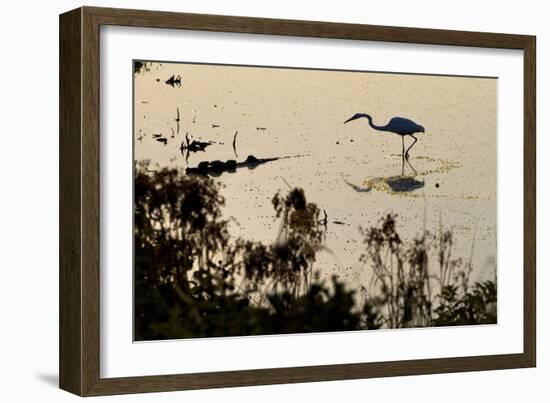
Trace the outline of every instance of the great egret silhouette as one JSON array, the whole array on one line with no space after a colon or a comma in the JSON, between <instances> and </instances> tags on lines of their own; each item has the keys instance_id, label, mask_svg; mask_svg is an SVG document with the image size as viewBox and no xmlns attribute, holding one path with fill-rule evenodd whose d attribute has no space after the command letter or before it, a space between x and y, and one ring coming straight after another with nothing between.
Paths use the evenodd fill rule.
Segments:
<instances>
[{"instance_id":1,"label":"great egret silhouette","mask_svg":"<svg viewBox=\"0 0 550 403\"><path fill-rule=\"evenodd\" d=\"M400 135L402 139L402 153L407 159L410 150L418 140L414 135L416 133L425 132L424 127L409 119L401 117L393 117L385 126L379 126L373 123L373 119L370 115L362 113L357 113L343 123L347 123L360 118L366 118L371 127L376 130L394 133ZM405 150L404 137L408 135L412 137L415 141Z\"/></svg>"}]
</instances>

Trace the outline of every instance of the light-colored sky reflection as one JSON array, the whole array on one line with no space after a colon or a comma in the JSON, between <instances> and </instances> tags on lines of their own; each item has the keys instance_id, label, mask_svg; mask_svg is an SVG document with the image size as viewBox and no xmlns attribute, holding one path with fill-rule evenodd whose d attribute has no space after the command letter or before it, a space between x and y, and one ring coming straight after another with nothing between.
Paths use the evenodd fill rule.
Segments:
<instances>
[{"instance_id":1,"label":"light-colored sky reflection","mask_svg":"<svg viewBox=\"0 0 550 403\"><path fill-rule=\"evenodd\" d=\"M276 192L288 189L285 183L305 189L307 199L328 213L327 247L332 253L322 252L315 266L325 275L337 274L350 283L365 282L371 275L360 268L359 257L362 251L358 227L374 225L384 212L399 213L398 230L408 240L425 227L437 232L441 220L444 227L453 227L455 236L454 256L469 259L475 236L473 280L492 278L495 271L496 241L496 107L497 79L246 67L163 63L147 64L147 70L135 75L135 160L151 159L152 166L194 167L202 160L243 160L251 154L259 158L301 155L264 164L253 170L239 169L234 173L224 173L217 180L223 183L226 201L225 214L236 219L231 228L233 235L269 242L275 239L279 225L275 220L271 200ZM344 125L344 121L357 112L370 113L377 124L384 124L393 116L409 117L426 128L411 152L409 163L403 163L401 156L401 139L398 135L373 131L364 118ZM203 152L191 153L187 161L179 148L187 132L191 140L214 142ZM173 75L181 76L181 86L170 86L164 82ZM154 138L153 134L159 134L168 140L165 145ZM232 144L236 130L236 157ZM179 108L180 122L175 121Z\"/></svg>"}]
</instances>

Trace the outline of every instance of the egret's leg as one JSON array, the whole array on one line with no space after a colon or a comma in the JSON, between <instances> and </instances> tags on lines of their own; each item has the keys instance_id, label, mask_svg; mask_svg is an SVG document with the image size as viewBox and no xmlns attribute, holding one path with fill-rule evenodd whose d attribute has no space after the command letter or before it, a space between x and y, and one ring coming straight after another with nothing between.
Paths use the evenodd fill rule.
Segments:
<instances>
[{"instance_id":1,"label":"egret's leg","mask_svg":"<svg viewBox=\"0 0 550 403\"><path fill-rule=\"evenodd\" d=\"M418 139L414 136L413 135L409 135L414 139L414 141L407 149L405 153L406 158L408 158L409 152L410 149L414 146Z\"/></svg>"},{"instance_id":2,"label":"egret's leg","mask_svg":"<svg viewBox=\"0 0 550 403\"><path fill-rule=\"evenodd\" d=\"M417 175L417 172L413 166L410 162L408 158L406 160L407 164L412 171L413 171L414 175Z\"/></svg>"},{"instance_id":3,"label":"egret's leg","mask_svg":"<svg viewBox=\"0 0 550 403\"><path fill-rule=\"evenodd\" d=\"M402 156L406 155L405 154L405 147L404 140L404 136L400 136L402 137Z\"/></svg>"}]
</instances>

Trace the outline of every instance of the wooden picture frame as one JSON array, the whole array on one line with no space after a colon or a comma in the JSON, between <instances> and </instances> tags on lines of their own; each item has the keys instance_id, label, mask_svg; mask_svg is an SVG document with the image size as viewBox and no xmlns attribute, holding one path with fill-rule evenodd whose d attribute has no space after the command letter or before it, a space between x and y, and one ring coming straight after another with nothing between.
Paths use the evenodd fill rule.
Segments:
<instances>
[{"instance_id":1,"label":"wooden picture frame","mask_svg":"<svg viewBox=\"0 0 550 403\"><path fill-rule=\"evenodd\" d=\"M84 7L60 15L60 346L60 388L82 396L102 395L319 381L533 367L536 363L536 303L535 285L536 263L536 94L536 42L534 36L319 22L134 10ZM524 72L524 260L523 353L498 355L282 368L118 378L100 378L99 256L100 234L99 194L100 184L99 160L100 156L99 137L100 85L99 38L101 25L108 25L310 37L524 50Z\"/></svg>"}]
</instances>

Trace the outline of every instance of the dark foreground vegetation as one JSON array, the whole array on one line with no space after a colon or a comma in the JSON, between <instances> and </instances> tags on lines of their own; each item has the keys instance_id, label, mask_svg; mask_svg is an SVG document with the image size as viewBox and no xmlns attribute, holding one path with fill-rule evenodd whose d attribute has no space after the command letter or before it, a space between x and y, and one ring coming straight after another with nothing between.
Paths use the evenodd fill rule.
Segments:
<instances>
[{"instance_id":1,"label":"dark foreground vegetation","mask_svg":"<svg viewBox=\"0 0 550 403\"><path fill-rule=\"evenodd\" d=\"M177 170L148 171L145 165L137 166L135 180L135 340L141 340L359 330L392 328L496 323L496 285L494 281L470 284L468 280L472 265L451 257L452 232L440 230L436 235L426 231L409 243L403 242L396 230L396 216L390 214L381 218L378 226L361 229L365 247L363 255L359 258L374 279L373 292L367 292L365 287L351 288L336 278L322 279L314 268L317 253L323 249L324 233L320 210L316 205L307 201L302 189L293 189L287 194L276 194L273 199L274 219L280 222L279 237L272 245L230 237L227 220L222 217L223 198L220 193L220 186L209 177L189 176Z\"/></svg>"}]
</instances>

